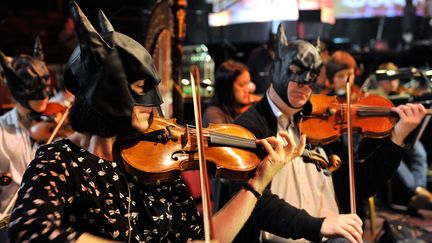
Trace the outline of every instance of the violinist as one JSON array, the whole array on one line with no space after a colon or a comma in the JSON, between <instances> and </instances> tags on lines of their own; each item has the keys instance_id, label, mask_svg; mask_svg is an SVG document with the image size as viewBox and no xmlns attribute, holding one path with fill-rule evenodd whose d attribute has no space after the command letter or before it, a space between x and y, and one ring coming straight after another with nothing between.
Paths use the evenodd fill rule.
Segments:
<instances>
[{"instance_id":1,"label":"violinist","mask_svg":"<svg viewBox=\"0 0 432 243\"><path fill-rule=\"evenodd\" d=\"M411 148L409 148L400 165L397 170L397 177L401 182L410 197L407 207L409 213L416 213L418 209L432 209L432 193L426 188L427 184L427 171L428 167L427 160L427 152L421 141L416 141ZM367 93L377 94L387 98L392 95L403 95L405 91L400 84L400 79L395 79L389 80L383 79L385 80L378 80L376 89L369 89ZM378 67L379 70L391 70L395 71L399 68L393 63L390 62L381 64Z\"/></svg>"},{"instance_id":2,"label":"violinist","mask_svg":"<svg viewBox=\"0 0 432 243\"><path fill-rule=\"evenodd\" d=\"M232 123L237 116L249 107L261 97L252 94L251 85L253 85L249 71L247 66L240 62L232 60L227 60L220 65L216 71L215 76L214 94L210 106L207 107L203 115L203 126L206 127L210 124ZM213 207L216 211L221 208L229 200L229 187L224 178L216 178L212 180L212 189ZM198 203L201 196L201 191L193 188L199 189L199 175L198 171L185 171L183 175L192 192L194 198Z\"/></svg>"},{"instance_id":3,"label":"violinist","mask_svg":"<svg viewBox=\"0 0 432 243\"><path fill-rule=\"evenodd\" d=\"M342 98L344 98L346 94L346 84L348 77L350 84L352 93L351 95L351 99L354 100L358 98L362 95L358 86L354 84L355 78L355 74L357 63L352 55L345 51L338 50L333 53L330 57L325 65L326 74L327 78L331 85L330 91L325 94L332 96L336 96Z\"/></svg>"},{"instance_id":4,"label":"violinist","mask_svg":"<svg viewBox=\"0 0 432 243\"><path fill-rule=\"evenodd\" d=\"M43 113L41 113L41 118L33 123L30 129L30 134L32 138L40 143L46 143L50 140L56 140L64 138L70 135L74 132L70 125L68 117L68 112L74 100L74 95L66 89L64 84L63 79L60 79L59 86L56 94L49 99L49 102L47 107Z\"/></svg>"},{"instance_id":5,"label":"violinist","mask_svg":"<svg viewBox=\"0 0 432 243\"><path fill-rule=\"evenodd\" d=\"M205 111L203 117L203 125L206 126L210 123L232 123L236 117L240 114L243 107L250 105L252 101L251 94L251 77L247 66L239 62L233 60L229 60L222 63L217 70L215 76L215 86L214 88L215 92L210 106Z\"/></svg>"},{"instance_id":6,"label":"violinist","mask_svg":"<svg viewBox=\"0 0 432 243\"><path fill-rule=\"evenodd\" d=\"M347 195L348 179L337 175L345 172L342 168L330 175L321 170L314 164L304 162L302 158L298 157L286 165L273 179L270 187L259 200L251 217L235 240L237 242L259 242L260 230L264 230L266 239L279 242L291 242L301 237L310 236L316 242L328 238L341 237L350 242L362 242L362 222L356 214L349 214L349 203L342 197ZM278 44L271 74L272 84L264 98L236 119L235 123L244 126L259 138L276 135L278 131L286 131L298 140L300 136L298 125L300 112L310 105L309 100L322 63L317 49L308 42L300 40L288 42L283 26L280 25L278 33ZM426 112L425 108L420 105L403 105L391 110L399 114L400 119L394 128L392 134L365 162L355 169L356 174L357 194L361 198L367 198L375 193L377 188L389 178L396 169L404 152L404 139L422 120ZM309 219L308 224L304 224L304 218L290 208L290 204L306 211L311 215L320 218L315 220ZM326 155L320 148L318 151Z\"/></svg>"},{"instance_id":7,"label":"violinist","mask_svg":"<svg viewBox=\"0 0 432 243\"><path fill-rule=\"evenodd\" d=\"M165 182L144 184L126 173L121 158L117 157L117 145L121 142L120 137L135 135L139 132L145 132L152 121L155 108L162 103L157 85L161 82L150 55L141 44L127 36L116 31L103 13L99 12L100 32L96 31L76 3L72 1L70 6L79 39L79 45L74 51L65 68L65 79L68 89L75 94L75 100L70 113L70 121L76 133L65 139L41 147L25 174L11 220L9 234L14 242L30 241L81 242L184 242L203 237L203 222L181 178ZM280 134L289 143L285 146L275 138L259 140L268 153L258 166L255 175L225 208L213 217L214 238L222 242L230 242L249 216L257 200L273 176L285 163L301 153L305 140L297 147L292 147L292 138L285 133ZM142 156L142 160L150 164L155 158Z\"/></svg>"},{"instance_id":8,"label":"violinist","mask_svg":"<svg viewBox=\"0 0 432 243\"><path fill-rule=\"evenodd\" d=\"M42 49L39 38L37 38L35 44L34 52L32 56L23 54L12 58L6 56L0 51L0 60L6 79L8 87L16 103L15 107L0 117L0 177L6 177L9 175L8 182L0 186L0 220L10 214L14 202L13 198L18 188L25 170L33 157L36 149L40 145L31 139L29 132L32 122L29 115L37 114L44 111L47 107L50 90L50 78L49 73L44 61ZM8 242L6 231L2 230L0 234L0 242ZM4 182L6 178L1 178Z\"/></svg>"}]
</instances>

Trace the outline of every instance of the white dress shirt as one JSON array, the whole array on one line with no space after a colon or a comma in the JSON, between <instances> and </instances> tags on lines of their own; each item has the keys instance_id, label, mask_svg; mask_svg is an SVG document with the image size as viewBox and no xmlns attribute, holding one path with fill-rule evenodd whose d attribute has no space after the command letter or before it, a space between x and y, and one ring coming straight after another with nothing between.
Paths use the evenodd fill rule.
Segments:
<instances>
[{"instance_id":1,"label":"white dress shirt","mask_svg":"<svg viewBox=\"0 0 432 243\"><path fill-rule=\"evenodd\" d=\"M317 217L324 217L340 213L335 198L335 193L331 176L326 176L323 172L319 172L315 164L303 162L302 157L297 157L291 161L280 171L273 177L270 188L272 192L292 205L298 208L306 210L311 215ZM293 135L296 144L299 144L300 133L298 128L293 120L293 117L289 117L281 112L267 95L272 111L278 120L278 131L284 130ZM274 240L278 242L308 242L303 239L299 240L285 239L266 232L263 235L264 238ZM326 157L324 150L319 147L317 151Z\"/></svg>"},{"instance_id":2,"label":"white dress shirt","mask_svg":"<svg viewBox=\"0 0 432 243\"><path fill-rule=\"evenodd\" d=\"M36 148L32 143L28 130L26 129L20 124L18 112L16 108L14 108L0 117L0 174L7 172L11 172L12 180L11 184L4 186L0 186L0 216L1 218L3 213L9 214L12 212L3 212L9 203L13 203L11 201L21 182L24 173L28 165L34 157Z\"/></svg>"}]
</instances>

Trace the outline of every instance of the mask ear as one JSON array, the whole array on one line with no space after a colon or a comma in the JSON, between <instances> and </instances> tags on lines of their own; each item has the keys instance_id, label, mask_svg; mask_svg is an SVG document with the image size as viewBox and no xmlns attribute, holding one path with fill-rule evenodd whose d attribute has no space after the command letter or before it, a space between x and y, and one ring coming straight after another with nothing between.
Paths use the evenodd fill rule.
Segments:
<instances>
[{"instance_id":1,"label":"mask ear","mask_svg":"<svg viewBox=\"0 0 432 243\"><path fill-rule=\"evenodd\" d=\"M277 57L281 58L282 57L281 52L284 48L288 46L288 38L287 40L285 29L283 25L281 24L279 24L277 35L277 49L276 54L277 52Z\"/></svg>"},{"instance_id":2,"label":"mask ear","mask_svg":"<svg viewBox=\"0 0 432 243\"><path fill-rule=\"evenodd\" d=\"M99 10L98 13L99 25L101 32L113 32L115 31L112 25L102 10Z\"/></svg>"},{"instance_id":3,"label":"mask ear","mask_svg":"<svg viewBox=\"0 0 432 243\"><path fill-rule=\"evenodd\" d=\"M4 53L0 51L0 62L2 66L6 79L8 83L16 83L19 79L16 75L15 71L11 64L12 62L12 58L5 55L4 54Z\"/></svg>"},{"instance_id":4,"label":"mask ear","mask_svg":"<svg viewBox=\"0 0 432 243\"><path fill-rule=\"evenodd\" d=\"M71 1L70 6L71 16L74 22L76 30L80 45L82 59L95 62L97 64L105 56L106 52L106 48L109 46L99 34L92 25L75 1Z\"/></svg>"},{"instance_id":5,"label":"mask ear","mask_svg":"<svg viewBox=\"0 0 432 243\"><path fill-rule=\"evenodd\" d=\"M44 61L44 57L43 48L40 39L39 34L36 38L34 46L33 55L33 56L35 59L39 59L40 61Z\"/></svg>"},{"instance_id":6,"label":"mask ear","mask_svg":"<svg viewBox=\"0 0 432 243\"><path fill-rule=\"evenodd\" d=\"M316 48L319 54L321 54L321 46L320 37L318 34L317 38L316 43L315 49Z\"/></svg>"}]
</instances>

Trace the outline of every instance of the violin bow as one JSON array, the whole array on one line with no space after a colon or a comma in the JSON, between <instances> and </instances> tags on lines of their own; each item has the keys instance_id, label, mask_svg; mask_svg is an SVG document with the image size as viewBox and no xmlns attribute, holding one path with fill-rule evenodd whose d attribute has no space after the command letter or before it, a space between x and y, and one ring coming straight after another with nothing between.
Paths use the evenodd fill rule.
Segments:
<instances>
[{"instance_id":1,"label":"violin bow","mask_svg":"<svg viewBox=\"0 0 432 243\"><path fill-rule=\"evenodd\" d=\"M62 115L59 122L58 122L49 138L46 143L46 144L50 144L53 140L60 129L60 128L64 122L72 105L70 104L69 103L66 109Z\"/></svg>"},{"instance_id":2,"label":"violin bow","mask_svg":"<svg viewBox=\"0 0 432 243\"><path fill-rule=\"evenodd\" d=\"M350 201L351 213L356 213L356 202L355 189L354 168L354 155L353 138L351 118L351 92L350 77L352 76L348 76L346 84L346 88L347 110L347 126L348 148L348 155L349 169Z\"/></svg>"},{"instance_id":3,"label":"violin bow","mask_svg":"<svg viewBox=\"0 0 432 243\"><path fill-rule=\"evenodd\" d=\"M201 188L202 197L204 228L205 242L209 243L213 234L212 215L210 200L209 180L208 177L206 161L205 157L204 144L202 124L201 110L200 91L200 77L199 70L197 66L192 66L191 81L193 101L197 140L199 161ZM195 74L196 80L195 82L194 76Z\"/></svg>"}]
</instances>

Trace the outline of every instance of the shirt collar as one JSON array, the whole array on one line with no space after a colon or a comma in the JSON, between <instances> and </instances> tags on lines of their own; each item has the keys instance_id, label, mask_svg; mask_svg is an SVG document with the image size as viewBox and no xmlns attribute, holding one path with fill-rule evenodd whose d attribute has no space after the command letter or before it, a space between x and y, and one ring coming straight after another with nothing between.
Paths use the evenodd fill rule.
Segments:
<instances>
[{"instance_id":1,"label":"shirt collar","mask_svg":"<svg viewBox=\"0 0 432 243\"><path fill-rule=\"evenodd\" d=\"M276 118L277 118L278 122L279 125L284 128L287 128L290 123L290 121L291 119L281 111L271 99L268 93L267 92L267 96L266 96L271 109Z\"/></svg>"},{"instance_id":2,"label":"shirt collar","mask_svg":"<svg viewBox=\"0 0 432 243\"><path fill-rule=\"evenodd\" d=\"M284 114L280 111L280 110L274 103L270 98L269 93L268 95L268 90L267 92L267 100L274 115L278 118Z\"/></svg>"},{"instance_id":3,"label":"shirt collar","mask_svg":"<svg viewBox=\"0 0 432 243\"><path fill-rule=\"evenodd\" d=\"M5 121L7 125L14 126L17 128L21 127L20 126L20 124L18 112L17 108L15 107L7 113L5 115Z\"/></svg>"}]
</instances>

